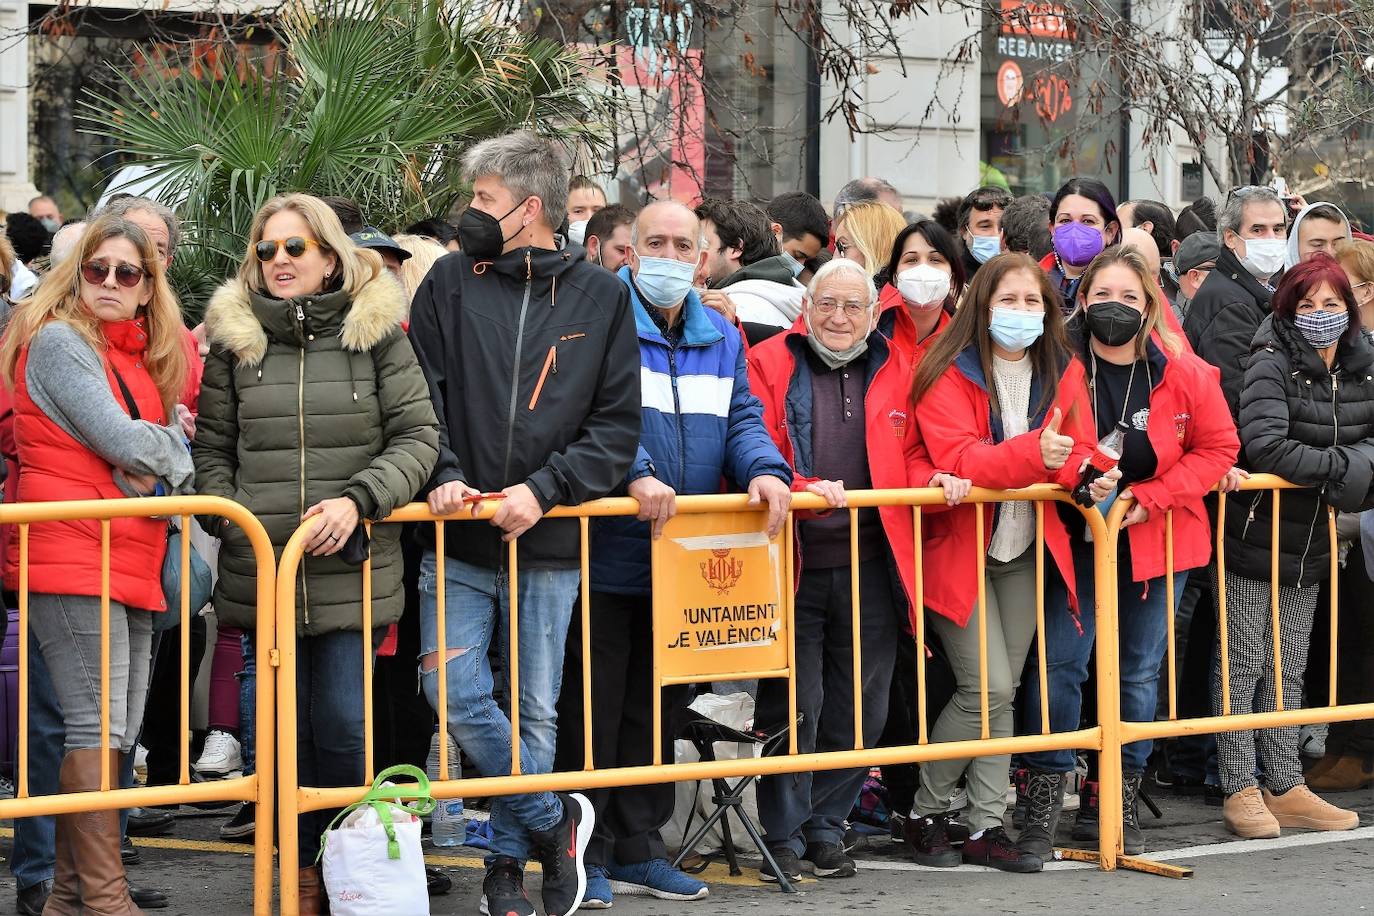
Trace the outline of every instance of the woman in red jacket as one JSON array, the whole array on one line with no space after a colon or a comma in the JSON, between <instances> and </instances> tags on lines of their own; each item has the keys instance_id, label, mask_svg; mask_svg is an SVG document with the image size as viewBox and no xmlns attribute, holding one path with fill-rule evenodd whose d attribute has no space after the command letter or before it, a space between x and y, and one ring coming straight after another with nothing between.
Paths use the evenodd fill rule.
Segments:
<instances>
[{"instance_id":1,"label":"woman in red jacket","mask_svg":"<svg viewBox=\"0 0 1374 916\"><path fill-rule=\"evenodd\" d=\"M13 390L20 502L106 499L190 491L194 468L174 409L186 383L187 358L179 309L149 237L135 224L115 215L92 220L77 250L53 268L31 298L12 314L0 351L0 374ZM99 791L104 769L110 784L118 786L120 752L132 753L147 694L153 613L166 611L160 573L166 546L166 521L134 518L113 520L109 527L109 697L101 694L102 524L94 521L53 522L31 525L29 540L30 621L63 711L66 748L59 779L63 793ZM57 819L55 875L45 914L135 913L121 859L117 809L60 815ZM102 707L108 707L110 747L102 746Z\"/></svg>"},{"instance_id":2,"label":"woman in red jacket","mask_svg":"<svg viewBox=\"0 0 1374 916\"><path fill-rule=\"evenodd\" d=\"M913 396L918 430L935 468L992 489L1015 489L1046 482L1074 487L1094 445L1082 366L1069 349L1055 291L1034 261L1022 254L1003 254L988 261L977 273L962 307L916 369ZM962 507L930 517L923 566L941 574L927 577L925 594L932 629L944 648L956 675L956 692L930 732L933 742L981 738L980 622L986 618L988 720L991 738L1013 735L1013 698L1036 627L1036 517L1032 503L1011 501L997 506ZM1016 872L1040 871L1043 860L1020 849L1003 830L1009 755L926 763L908 831L918 864L953 867L963 861ZM1045 512L1045 539L1056 570L1068 587L1050 594L1065 594L1074 607L1074 572L1067 532L1055 512ZM948 802L961 776L966 776L971 834L961 853L950 843ZM977 551L986 550L984 614L978 612ZM1094 495L1104 499L1115 486L1115 472L1098 480ZM984 514L984 543L978 543L975 511ZM1069 608L1046 606L1046 615L1070 612Z\"/></svg>"},{"instance_id":3,"label":"woman in red jacket","mask_svg":"<svg viewBox=\"0 0 1374 916\"><path fill-rule=\"evenodd\" d=\"M1080 308L1070 323L1070 334L1088 371L1088 395L1098 437L1120 429L1125 437L1120 462L1122 496L1134 498L1119 545L1118 578L1121 714L1125 721L1150 721L1156 711L1159 669L1166 649L1167 619L1176 609L1190 570L1208 564L1213 531L1202 497L1231 471L1239 451L1239 440L1221 389L1218 370L1191 353L1167 322L1168 307L1143 256L1133 246L1116 246L1097 256L1081 275ZM1045 631L1051 731L1076 730L1095 636L1095 616L1084 614L1076 627L1065 615L1046 615ZM1051 854L1067 777L1076 764L1073 750L1027 754L1029 807L1020 845L1044 857ZM1143 740L1124 747L1124 847L1128 855L1145 851L1137 814L1137 796L1152 743ZM1093 595L1092 548L1075 529L1074 552L1079 561L1079 600L1088 606ZM1038 670L1027 685L1025 705L1027 731L1040 733L1040 689ZM1173 511L1173 594L1167 593L1166 516ZM1095 815L1086 804L1079 811Z\"/></svg>"},{"instance_id":4,"label":"woman in red jacket","mask_svg":"<svg viewBox=\"0 0 1374 916\"><path fill-rule=\"evenodd\" d=\"M934 220L920 220L907 226L895 239L886 272L890 280L880 291L878 328L905 354L914 367L951 320L966 284L965 268L954 239Z\"/></svg>"}]
</instances>

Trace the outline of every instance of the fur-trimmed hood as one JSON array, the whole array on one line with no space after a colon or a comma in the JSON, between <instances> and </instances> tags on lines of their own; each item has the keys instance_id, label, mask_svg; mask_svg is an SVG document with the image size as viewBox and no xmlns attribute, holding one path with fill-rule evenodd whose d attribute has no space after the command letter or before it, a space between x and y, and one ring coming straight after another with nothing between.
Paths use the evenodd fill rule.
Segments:
<instances>
[{"instance_id":1,"label":"fur-trimmed hood","mask_svg":"<svg viewBox=\"0 0 1374 916\"><path fill-rule=\"evenodd\" d=\"M204 315L209 343L226 348L240 365L258 366L266 353L270 337L277 337L300 345L301 324L293 318L298 308L305 316L314 333L337 333L344 349L359 352L370 350L400 328L408 310L405 295L399 284L387 273L381 273L363 285L354 297L340 291L280 300L250 290L238 279L230 280L219 288L212 297Z\"/></svg>"}]
</instances>

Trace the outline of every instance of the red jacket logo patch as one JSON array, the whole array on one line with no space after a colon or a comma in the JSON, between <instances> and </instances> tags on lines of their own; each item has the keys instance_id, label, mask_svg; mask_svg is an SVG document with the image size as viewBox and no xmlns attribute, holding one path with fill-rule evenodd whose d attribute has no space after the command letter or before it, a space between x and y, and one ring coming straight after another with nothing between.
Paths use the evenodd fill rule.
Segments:
<instances>
[{"instance_id":1,"label":"red jacket logo patch","mask_svg":"<svg viewBox=\"0 0 1374 916\"><path fill-rule=\"evenodd\" d=\"M1174 422L1177 439L1180 443L1185 440L1188 424L1191 419L1191 414L1184 412L1175 415Z\"/></svg>"},{"instance_id":2,"label":"red jacket logo patch","mask_svg":"<svg viewBox=\"0 0 1374 916\"><path fill-rule=\"evenodd\" d=\"M894 409L889 413L888 418L891 425L894 437L899 438L905 438L908 425L908 414L904 411Z\"/></svg>"}]
</instances>

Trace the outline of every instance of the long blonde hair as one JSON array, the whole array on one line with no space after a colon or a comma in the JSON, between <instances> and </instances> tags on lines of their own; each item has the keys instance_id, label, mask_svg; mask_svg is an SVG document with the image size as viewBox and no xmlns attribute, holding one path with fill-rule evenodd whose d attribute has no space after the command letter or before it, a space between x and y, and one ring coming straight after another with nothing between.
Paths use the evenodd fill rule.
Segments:
<instances>
[{"instance_id":1,"label":"long blonde hair","mask_svg":"<svg viewBox=\"0 0 1374 916\"><path fill-rule=\"evenodd\" d=\"M186 332L178 302L166 278L163 265L150 238L137 225L120 216L106 215L90 221L73 255L63 259L46 274L31 296L15 305L0 347L0 375L12 390L19 356L45 324L59 320L71 326L97 353L104 354L107 348L100 321L81 301L81 267L107 239L127 238L138 250L146 281L151 287L151 298L143 310L147 333L146 366L162 400L166 417L172 418L174 406L184 393L188 371L188 352L184 339Z\"/></svg>"},{"instance_id":2,"label":"long blonde hair","mask_svg":"<svg viewBox=\"0 0 1374 916\"><path fill-rule=\"evenodd\" d=\"M863 254L870 275L874 275L887 266L896 237L906 226L906 221L900 213L887 204L876 202L862 202L848 207L836 221L835 232L838 236L841 226L846 227L855 247Z\"/></svg>"},{"instance_id":3,"label":"long blonde hair","mask_svg":"<svg viewBox=\"0 0 1374 916\"><path fill-rule=\"evenodd\" d=\"M1142 321L1142 328L1136 339L1136 354L1139 359L1147 358L1147 343L1153 333L1166 353L1171 357L1177 357L1182 351L1182 344L1164 316L1164 309L1171 308L1160 289L1158 278L1150 269L1143 255L1137 247L1128 244L1109 247L1094 258L1082 274L1078 287L1080 298L1088 294L1095 275L1104 268L1114 265L1124 266L1136 274L1142 285L1147 305Z\"/></svg>"},{"instance_id":4,"label":"long blonde hair","mask_svg":"<svg viewBox=\"0 0 1374 916\"><path fill-rule=\"evenodd\" d=\"M406 295L407 305L412 301L421 283L436 261L448 254L448 250L432 238L416 235L401 234L392 237L394 241L412 256L401 263L400 278Z\"/></svg>"},{"instance_id":5,"label":"long blonde hair","mask_svg":"<svg viewBox=\"0 0 1374 916\"><path fill-rule=\"evenodd\" d=\"M385 269L381 257L374 252L357 247L345 232L339 219L324 201L308 194L294 193L275 197L264 204L254 217L245 254L238 271L239 280L252 291L267 295L262 272L265 266L258 260L254 248L262 240L265 223L275 214L289 210L301 216L324 251L335 256L338 263L338 284L353 297Z\"/></svg>"}]
</instances>

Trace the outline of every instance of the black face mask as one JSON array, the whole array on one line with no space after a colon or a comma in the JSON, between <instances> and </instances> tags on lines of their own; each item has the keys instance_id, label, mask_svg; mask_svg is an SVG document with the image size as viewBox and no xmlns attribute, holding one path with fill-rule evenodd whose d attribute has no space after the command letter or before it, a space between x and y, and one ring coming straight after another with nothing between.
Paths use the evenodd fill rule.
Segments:
<instances>
[{"instance_id":1,"label":"black face mask","mask_svg":"<svg viewBox=\"0 0 1374 916\"><path fill-rule=\"evenodd\" d=\"M1140 332L1143 321L1143 313L1118 301L1096 302L1087 307L1085 315L1086 324L1093 337L1106 346L1121 346L1135 339Z\"/></svg>"},{"instance_id":2,"label":"black face mask","mask_svg":"<svg viewBox=\"0 0 1374 916\"><path fill-rule=\"evenodd\" d=\"M509 239L505 236L500 222L521 207L525 201L523 200L499 218L470 206L463 213L458 224L458 238L462 251L476 260L491 260L501 255L505 244Z\"/></svg>"}]
</instances>

